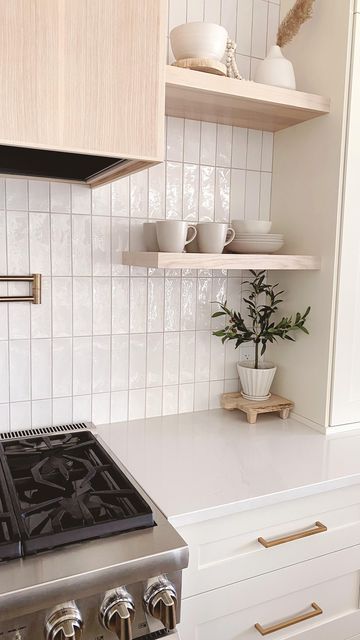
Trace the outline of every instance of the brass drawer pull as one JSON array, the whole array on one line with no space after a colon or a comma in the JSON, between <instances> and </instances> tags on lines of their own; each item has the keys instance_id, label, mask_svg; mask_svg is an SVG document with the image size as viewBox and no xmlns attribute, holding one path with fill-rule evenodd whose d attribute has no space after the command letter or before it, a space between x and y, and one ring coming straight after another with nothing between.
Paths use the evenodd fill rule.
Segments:
<instances>
[{"instance_id":1,"label":"brass drawer pull","mask_svg":"<svg viewBox=\"0 0 360 640\"><path fill-rule=\"evenodd\" d=\"M286 543L303 538L322 533L327 531L327 527L323 524L317 520L314 527L310 529L280 538L278 538L271 540L267 540L261 537L258 538L258 542L266 548L268 548Z\"/></svg>"},{"instance_id":2,"label":"brass drawer pull","mask_svg":"<svg viewBox=\"0 0 360 640\"><path fill-rule=\"evenodd\" d=\"M255 627L259 633L263 636L270 634L288 627L310 619L317 616L322 614L323 611L316 602L311 603L312 611L305 614L300 615L277 624L269 627L264 627L258 623L255 624Z\"/></svg>"}]
</instances>

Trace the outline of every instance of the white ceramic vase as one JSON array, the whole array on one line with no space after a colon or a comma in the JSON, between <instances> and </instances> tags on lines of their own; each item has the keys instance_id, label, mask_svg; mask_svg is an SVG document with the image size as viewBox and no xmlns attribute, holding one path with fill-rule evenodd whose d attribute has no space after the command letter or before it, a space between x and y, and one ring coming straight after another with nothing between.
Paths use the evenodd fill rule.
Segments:
<instances>
[{"instance_id":1,"label":"white ceramic vase","mask_svg":"<svg viewBox=\"0 0 360 640\"><path fill-rule=\"evenodd\" d=\"M258 401L267 399L269 396L270 388L274 378L277 368L273 363L267 362L262 362L259 369L254 368L254 362L245 362L238 362L237 367L243 395L249 399L258 400Z\"/></svg>"},{"instance_id":2,"label":"white ceramic vase","mask_svg":"<svg viewBox=\"0 0 360 640\"><path fill-rule=\"evenodd\" d=\"M255 75L255 82L270 85L291 89L296 89L296 82L294 70L292 63L284 57L280 46L275 45L270 48L267 57L258 64Z\"/></svg>"}]
</instances>

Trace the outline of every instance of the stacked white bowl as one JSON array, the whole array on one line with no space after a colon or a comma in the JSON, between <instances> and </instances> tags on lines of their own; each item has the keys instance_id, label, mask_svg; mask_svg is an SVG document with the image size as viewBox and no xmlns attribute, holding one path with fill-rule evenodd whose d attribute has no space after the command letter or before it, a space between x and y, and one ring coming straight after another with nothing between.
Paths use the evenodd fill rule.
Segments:
<instances>
[{"instance_id":1,"label":"stacked white bowl","mask_svg":"<svg viewBox=\"0 0 360 640\"><path fill-rule=\"evenodd\" d=\"M262 253L266 254L278 251L284 245L284 238L283 234L278 234L270 233L271 227L271 222L258 220L232 220L231 225L235 231L235 238L228 246L228 251L235 253Z\"/></svg>"}]
</instances>

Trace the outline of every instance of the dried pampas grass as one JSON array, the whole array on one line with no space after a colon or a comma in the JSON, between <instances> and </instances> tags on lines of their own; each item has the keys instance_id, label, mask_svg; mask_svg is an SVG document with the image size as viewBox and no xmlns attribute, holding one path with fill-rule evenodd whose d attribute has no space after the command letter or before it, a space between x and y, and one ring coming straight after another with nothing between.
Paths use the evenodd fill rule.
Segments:
<instances>
[{"instance_id":1,"label":"dried pampas grass","mask_svg":"<svg viewBox=\"0 0 360 640\"><path fill-rule=\"evenodd\" d=\"M296 0L296 1L293 7L284 18L279 27L277 35L277 40L276 44L281 47L283 47L291 41L298 32L303 23L312 17L313 5L316 0Z\"/></svg>"}]
</instances>

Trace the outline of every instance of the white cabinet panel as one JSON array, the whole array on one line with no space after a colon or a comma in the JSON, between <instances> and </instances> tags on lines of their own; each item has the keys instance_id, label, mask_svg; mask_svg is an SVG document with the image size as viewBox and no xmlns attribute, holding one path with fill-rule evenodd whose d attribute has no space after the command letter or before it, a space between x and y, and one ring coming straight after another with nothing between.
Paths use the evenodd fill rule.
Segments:
<instances>
[{"instance_id":1,"label":"white cabinet panel","mask_svg":"<svg viewBox=\"0 0 360 640\"><path fill-rule=\"evenodd\" d=\"M359 326L360 304L360 183L359 177L360 155L360 15L356 13L353 50L352 84L350 98L350 115L348 127L347 153L342 234L341 243L340 272L337 305L337 318L333 380L331 420L331 426L360 422L360 335Z\"/></svg>"},{"instance_id":2,"label":"white cabinet panel","mask_svg":"<svg viewBox=\"0 0 360 640\"><path fill-rule=\"evenodd\" d=\"M231 515L224 518L216 518L192 525L180 527L179 532L188 543L190 550L190 565L183 575L183 594L185 598L220 587L327 554L358 544L360 540L360 486L354 486L287 502ZM270 541L282 539L299 534L299 539L293 539L268 548L258 542L259 536ZM307 530L314 530L319 532L310 536L300 537ZM326 526L326 531L314 525L319 521Z\"/></svg>"},{"instance_id":3,"label":"white cabinet panel","mask_svg":"<svg viewBox=\"0 0 360 640\"><path fill-rule=\"evenodd\" d=\"M360 547L354 547L333 554L222 588L183 600L180 634L187 640L256 640L262 637L254 625L259 622L263 628L287 621L311 611L312 603L316 603L322 610L321 614L275 632L276 640L285 640L289 638L303 640L345 640L358 632L360 622L359 594Z\"/></svg>"}]
</instances>

